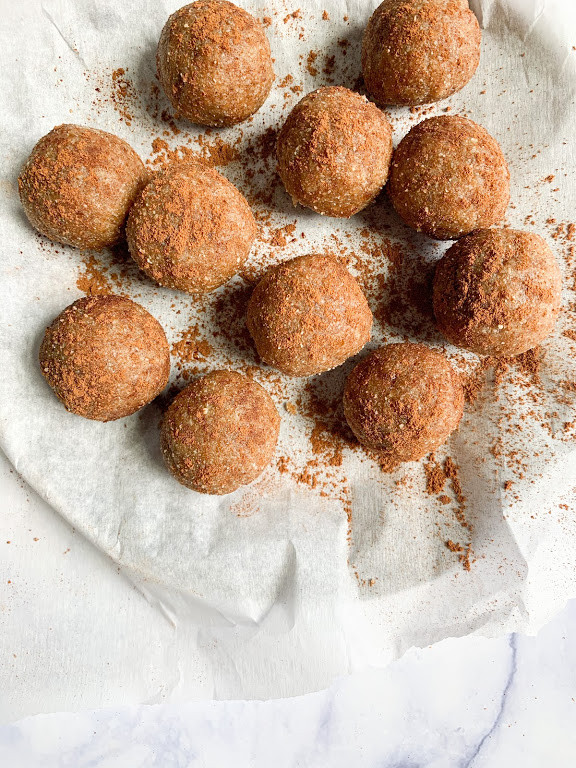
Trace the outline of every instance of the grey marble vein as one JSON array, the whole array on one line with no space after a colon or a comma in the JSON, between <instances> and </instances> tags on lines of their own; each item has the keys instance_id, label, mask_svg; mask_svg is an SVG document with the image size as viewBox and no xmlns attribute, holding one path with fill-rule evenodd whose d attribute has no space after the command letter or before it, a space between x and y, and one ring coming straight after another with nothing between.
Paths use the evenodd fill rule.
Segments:
<instances>
[{"instance_id":1,"label":"grey marble vein","mask_svg":"<svg viewBox=\"0 0 576 768\"><path fill-rule=\"evenodd\" d=\"M501 724L503 715L507 704L507 695L514 681L517 669L517 644L515 635L510 635L508 640L510 651L510 663L508 675L501 693L498 708L495 716L490 726L473 749L469 757L462 764L461 768L471 768L480 754L485 744L494 734Z\"/></svg>"}]
</instances>

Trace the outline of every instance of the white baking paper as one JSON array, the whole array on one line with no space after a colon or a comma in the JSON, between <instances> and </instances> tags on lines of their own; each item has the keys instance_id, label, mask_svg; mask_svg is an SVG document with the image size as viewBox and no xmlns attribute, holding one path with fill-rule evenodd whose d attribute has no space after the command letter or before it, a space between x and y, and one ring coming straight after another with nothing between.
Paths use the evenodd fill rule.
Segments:
<instances>
[{"instance_id":1,"label":"white baking paper","mask_svg":"<svg viewBox=\"0 0 576 768\"><path fill-rule=\"evenodd\" d=\"M448 504L426 493L423 462L409 464L388 475L359 451L344 447L342 468L317 469L316 489L293 478L311 460L310 435L313 423L301 409L285 409L301 399L303 383L286 380L263 367L254 376L271 390L283 418L279 456L288 456L293 471L281 474L274 464L256 484L223 498L202 496L179 486L163 468L158 445L159 405L153 404L135 416L110 424L92 423L66 412L42 380L36 358L45 325L81 294L76 284L86 256L38 237L27 224L18 200L16 177L34 142L58 123L76 122L116 132L147 158L155 136L175 147L203 131L179 121L182 134L163 136L166 126L142 100L126 117L106 97L113 71L121 67L138 92L149 93L154 80L156 43L164 21L180 3L167 0L46 0L11 9L2 36L1 201L2 205L0 445L16 468L49 504L117 564L170 624L174 649L166 670L166 689L171 696L206 695L206 668L211 676L210 694L217 698L263 698L295 695L325 687L339 674L393 660L409 648L471 633L495 635L514 630L534 632L576 593L576 455L570 427L575 402L564 383L576 381L575 343L561 333L574 322L567 239L550 240L558 224L576 219L576 185L574 181L576 16L571 0L475 0L473 7L484 29L481 66L471 83L459 94L424 113L389 109L396 143L421 118L446 111L468 114L499 139L512 169L512 199L506 222L545 234L556 249L565 273L564 316L554 337L543 346L542 387L535 396L515 383L485 389L437 460L450 455L458 465L471 533L456 520L453 489L447 485ZM332 80L352 88L358 75L361 33L376 3L338 0L261 3L243 0L242 5L258 16L272 18L267 30L275 60L276 84L265 107L246 125L216 133L242 151L269 127L277 127L301 95ZM274 193L271 227L296 222L296 241L281 249L260 241L253 256L254 265L279 261L302 252L335 249L334 233L352 254L361 247L365 222L382 224L382 237L406 244L406 271L416 273L446 248L406 230L384 198L349 222L335 221L294 207L280 187ZM256 364L254 353L218 335L217 297L203 309L195 299L158 288L127 266L132 278L128 292L162 322L172 343L193 323L216 350L202 369ZM371 345L408 336L442 348L444 342L429 323L416 337L400 325L376 324ZM351 364L312 382L317 393L338 391ZM470 572L446 546L448 540L473 546ZM233 162L220 170L248 194L246 169ZM72 668L85 652L70 636L68 658ZM445 347L458 366L471 365L472 358ZM289 73L303 94L290 92L281 83ZM386 259L376 266L386 275ZM110 256L95 256L104 265Z\"/></svg>"}]
</instances>

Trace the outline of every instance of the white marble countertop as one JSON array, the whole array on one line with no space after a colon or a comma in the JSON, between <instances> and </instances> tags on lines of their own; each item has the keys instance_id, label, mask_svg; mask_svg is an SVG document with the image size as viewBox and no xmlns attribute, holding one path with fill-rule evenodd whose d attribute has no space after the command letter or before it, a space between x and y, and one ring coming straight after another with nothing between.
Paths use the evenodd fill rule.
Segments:
<instances>
[{"instance_id":1,"label":"white marble countertop","mask_svg":"<svg viewBox=\"0 0 576 768\"><path fill-rule=\"evenodd\" d=\"M2 573L8 575L0 586L0 617L21 632L0 639L3 666L12 684L0 694L0 767L5 768L182 768L186 766L280 768L291 766L425 768L504 766L572 768L576 761L576 600L535 638L512 636L499 639L463 638L409 653L388 667L338 680L329 690L298 698L266 702L164 701L162 681L156 678L163 649L163 631L143 599L111 564L43 504L2 459L0 463ZM106 589L115 610L114 621L94 627L73 619L77 601L89 602L100 589ZM63 638L58 636L59 623L65 615L68 628L83 637L91 662L70 677ZM31 655L42 658L45 671L32 686L25 671ZM38 643L39 627L45 627L45 641ZM126 633L127 643L118 643L118 633ZM134 657L142 659L132 675ZM20 719L24 714L53 711Z\"/></svg>"},{"instance_id":2,"label":"white marble countertop","mask_svg":"<svg viewBox=\"0 0 576 768\"><path fill-rule=\"evenodd\" d=\"M535 638L516 636L495 640L473 638L445 641L429 649L411 652L388 668L343 679L324 692L293 699L263 702L193 702L36 716L0 728L0 765L12 768L145 768L183 768L189 766L251 768L305 766L372 768L451 768L507 766L571 768L576 760L576 601Z\"/></svg>"}]
</instances>

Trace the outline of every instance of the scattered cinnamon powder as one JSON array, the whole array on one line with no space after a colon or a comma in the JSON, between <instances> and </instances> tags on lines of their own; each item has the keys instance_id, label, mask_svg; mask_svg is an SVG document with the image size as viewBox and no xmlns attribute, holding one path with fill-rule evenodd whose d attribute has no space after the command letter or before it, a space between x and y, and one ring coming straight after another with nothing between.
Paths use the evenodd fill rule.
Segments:
<instances>
[{"instance_id":1,"label":"scattered cinnamon powder","mask_svg":"<svg viewBox=\"0 0 576 768\"><path fill-rule=\"evenodd\" d=\"M210 141L201 135L196 140L197 147L190 146L191 138L188 144L181 144L172 149L166 140L158 137L152 141L152 157L148 163L154 167L164 167L172 163L197 160L199 156L210 165L219 167L226 166L235 161L239 158L239 151L237 147L240 141L239 137L234 144L227 143L218 137Z\"/></svg>"},{"instance_id":2,"label":"scattered cinnamon powder","mask_svg":"<svg viewBox=\"0 0 576 768\"><path fill-rule=\"evenodd\" d=\"M462 563L463 568L467 571L471 571L471 564L472 548L469 542L464 548L459 544L454 542L451 540L446 540L446 546L451 552L458 553L460 562Z\"/></svg>"},{"instance_id":3,"label":"scattered cinnamon powder","mask_svg":"<svg viewBox=\"0 0 576 768\"><path fill-rule=\"evenodd\" d=\"M200 331L197 325L193 325L182 333L179 340L172 345L171 349L171 353L176 360L177 369L181 370L185 365L194 361L201 360L208 358L212 355L214 350L208 341L200 338Z\"/></svg>"},{"instance_id":4,"label":"scattered cinnamon powder","mask_svg":"<svg viewBox=\"0 0 576 768\"><path fill-rule=\"evenodd\" d=\"M450 481L452 489L459 507L455 514L458 521L464 528L470 528L470 526L466 520L464 513L467 500L463 493L458 474L458 466L451 457L447 457L444 462L443 467L446 478Z\"/></svg>"},{"instance_id":5,"label":"scattered cinnamon powder","mask_svg":"<svg viewBox=\"0 0 576 768\"><path fill-rule=\"evenodd\" d=\"M82 253L82 261L81 270L76 282L77 288L88 296L110 294L115 292L105 271L102 266L91 253Z\"/></svg>"},{"instance_id":6,"label":"scattered cinnamon powder","mask_svg":"<svg viewBox=\"0 0 576 768\"><path fill-rule=\"evenodd\" d=\"M426 490L429 495L438 495L444 488L447 476L443 470L441 465L437 464L432 456L424 465L426 480Z\"/></svg>"},{"instance_id":7,"label":"scattered cinnamon powder","mask_svg":"<svg viewBox=\"0 0 576 768\"><path fill-rule=\"evenodd\" d=\"M517 365L520 371L530 377L534 385L538 385L540 381L541 361L542 359L540 347L536 347L517 356L513 360Z\"/></svg>"},{"instance_id":8,"label":"scattered cinnamon powder","mask_svg":"<svg viewBox=\"0 0 576 768\"><path fill-rule=\"evenodd\" d=\"M487 357L482 359L480 363L466 376L462 379L465 401L469 404L473 404L481 393L486 383L487 373L493 365L493 358Z\"/></svg>"},{"instance_id":9,"label":"scattered cinnamon powder","mask_svg":"<svg viewBox=\"0 0 576 768\"><path fill-rule=\"evenodd\" d=\"M270 245L277 247L284 247L288 244L289 240L294 233L296 228L296 223L292 223L276 229L272 231L272 235L270 241Z\"/></svg>"},{"instance_id":10,"label":"scattered cinnamon powder","mask_svg":"<svg viewBox=\"0 0 576 768\"><path fill-rule=\"evenodd\" d=\"M289 22L292 19L297 19L301 18L301 11L302 10L298 9L293 12L288 14L283 20L285 24Z\"/></svg>"},{"instance_id":11,"label":"scattered cinnamon powder","mask_svg":"<svg viewBox=\"0 0 576 768\"><path fill-rule=\"evenodd\" d=\"M317 67L313 65L318 57L318 52L311 50L308 55L306 64L306 68L310 75L314 77L318 75L319 69L318 71Z\"/></svg>"},{"instance_id":12,"label":"scattered cinnamon powder","mask_svg":"<svg viewBox=\"0 0 576 768\"><path fill-rule=\"evenodd\" d=\"M240 136L232 145L219 137L208 141L201 134L198 138L198 142L201 149L200 155L210 163L218 167L226 166L239 159L240 154L238 148L241 138Z\"/></svg>"},{"instance_id":13,"label":"scattered cinnamon powder","mask_svg":"<svg viewBox=\"0 0 576 768\"><path fill-rule=\"evenodd\" d=\"M136 92L132 83L128 78L124 68L118 68L112 72L111 76L112 80L112 85L110 98L114 107L120 116L120 120L124 122L127 126L131 126L134 116L134 106L138 99Z\"/></svg>"}]
</instances>

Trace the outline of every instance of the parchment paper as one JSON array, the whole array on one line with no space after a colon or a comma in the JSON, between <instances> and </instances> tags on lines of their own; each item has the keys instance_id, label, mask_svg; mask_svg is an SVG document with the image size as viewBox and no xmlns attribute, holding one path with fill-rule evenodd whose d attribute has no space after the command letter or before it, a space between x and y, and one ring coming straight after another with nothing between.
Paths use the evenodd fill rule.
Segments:
<instances>
[{"instance_id":1,"label":"parchment paper","mask_svg":"<svg viewBox=\"0 0 576 768\"><path fill-rule=\"evenodd\" d=\"M153 404L135 416L110 424L93 423L67 413L44 384L36 360L44 327L81 293L76 285L85 255L39 238L27 224L18 202L16 177L35 141L59 122L77 122L116 132L147 158L155 135L175 145L202 131L179 121L183 134L162 136L166 126L142 102L128 121L102 94L102 85L119 66L144 94L154 82L154 51L163 22L180 3L171 0L45 0L18 14L13 9L2 35L1 201L2 205L0 445L17 469L58 512L120 566L173 626L178 674L168 685L174 695L194 695L200 690L198 652L211 673L213 697L264 698L299 694L326 686L337 674L390 661L410 647L470 633L494 635L515 630L534 632L576 593L576 457L570 423L575 406L564 382L576 382L575 342L561 333L573 323L568 241L550 239L557 225L574 219L576 188L574 181L576 18L571 0L478 0L472 5L485 31L480 71L461 93L424 113L389 109L396 144L414 122L447 109L473 117L499 139L512 169L512 201L506 222L542 233L553 244L565 270L564 316L553 338L544 344L540 390L532 396L516 377L495 389L489 383L437 460L450 455L458 465L471 533L455 517L454 489L447 485L448 504L426 493L423 462L406 465L388 475L359 451L344 447L342 466L321 474L316 489L293 478L310 460L311 420L298 407L293 415L284 407L302 396L302 384L287 381L262 367L255 377L270 388L283 417L279 455L291 459L293 472L280 473L274 464L257 484L223 498L201 496L179 486L163 468L158 446L159 404ZM275 59L276 85L266 105L250 123L218 134L243 150L270 126L277 127L301 95L329 81L322 65L333 54L333 80L352 88L358 75L361 32L376 3L357 0L266 4L243 0L244 8L273 20L267 30ZM280 261L298 253L334 248L334 232L353 251L361 247L365 224L382 222L382 236L405 244L406 274L418 274L446 248L406 230L383 197L367 212L346 223L294 208L281 187L274 192L272 225L296 222L297 241L280 250L262 241L255 250L253 264ZM190 324L198 324L216 351L203 368L256 364L254 353L218 335L217 297L203 308L192 298L159 289L127 266L131 294L161 321L173 343ZM409 337L444 346L432 325L423 323L418 337L401 324L376 323L372 344ZM339 392L350 364L313 382L317 392ZM467 572L446 540L472 544L472 564ZM221 171L248 193L244 166L232 163ZM303 93L289 93L279 85L289 73ZM445 347L458 366L472 365L474 359ZM306 67L310 51L320 51L314 66ZM83 653L70 637L70 657Z\"/></svg>"}]
</instances>

